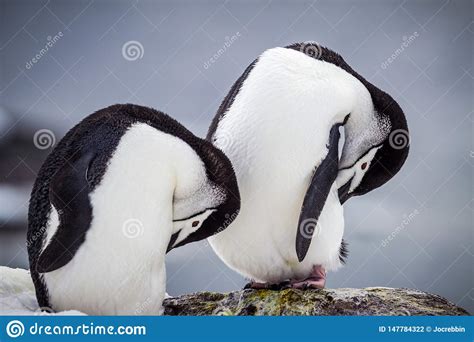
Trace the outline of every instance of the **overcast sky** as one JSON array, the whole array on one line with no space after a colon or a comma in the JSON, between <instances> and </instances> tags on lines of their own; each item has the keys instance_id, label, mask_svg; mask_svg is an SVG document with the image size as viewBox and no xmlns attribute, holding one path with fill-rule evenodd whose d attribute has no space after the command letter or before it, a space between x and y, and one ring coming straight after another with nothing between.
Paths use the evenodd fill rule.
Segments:
<instances>
[{"instance_id":1,"label":"overcast sky","mask_svg":"<svg viewBox=\"0 0 474 342\"><path fill-rule=\"evenodd\" d=\"M473 33L471 1L272 1L194 1L130 2L89 0L68 2L49 1L10 1L0 0L0 102L12 116L0 122L2 143L24 126L51 129L58 141L66 131L86 115L111 104L129 102L154 107L170 114L199 136L204 136L216 110L232 84L255 58L266 49L299 41L314 40L340 53L351 66L371 82L392 95L405 111L411 132L411 151L406 165L394 179L381 188L363 197L350 200L345 207L346 229L345 238L349 243L348 264L340 271L328 275L328 287L388 286L416 288L440 294L474 312L473 264L472 175L473 154L472 139L472 37ZM172 251L168 259L168 292L174 295L185 292L208 290L226 291L240 288L246 281L225 266L204 241ZM25 218L29 184L22 185L20 194L12 194L5 184L12 175L28 167L31 153L18 153L24 162L2 174L1 206L17 204L16 217ZM24 242L24 233L8 233L0 231L0 264L26 267L26 254L20 247ZM393 241L383 242L393 232ZM49 42L48 51L41 52Z\"/></svg>"}]
</instances>

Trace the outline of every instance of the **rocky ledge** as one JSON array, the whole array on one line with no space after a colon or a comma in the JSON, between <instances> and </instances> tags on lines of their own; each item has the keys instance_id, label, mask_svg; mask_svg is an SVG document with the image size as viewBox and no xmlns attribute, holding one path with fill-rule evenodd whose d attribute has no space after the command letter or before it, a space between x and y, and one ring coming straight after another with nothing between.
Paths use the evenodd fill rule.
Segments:
<instances>
[{"instance_id":1,"label":"rocky ledge","mask_svg":"<svg viewBox=\"0 0 474 342\"><path fill-rule=\"evenodd\" d=\"M451 303L442 297L424 292L408 289L373 287L372 288L358 289L346 288L340 289L306 290L287 289L279 291L265 290L254 290L248 289L224 294L207 292L194 293L166 299L164 303L166 315L305 315L470 315L467 311Z\"/></svg>"}]
</instances>

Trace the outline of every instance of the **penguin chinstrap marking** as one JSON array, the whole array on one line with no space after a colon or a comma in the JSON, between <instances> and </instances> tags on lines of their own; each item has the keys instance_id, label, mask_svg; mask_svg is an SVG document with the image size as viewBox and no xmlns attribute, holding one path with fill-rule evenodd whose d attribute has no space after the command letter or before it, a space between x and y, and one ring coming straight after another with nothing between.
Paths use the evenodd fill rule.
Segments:
<instances>
[{"instance_id":1,"label":"penguin chinstrap marking","mask_svg":"<svg viewBox=\"0 0 474 342\"><path fill-rule=\"evenodd\" d=\"M323 287L327 272L341 267L347 252L343 239L344 223L342 203L352 196L364 194L384 184L399 171L408 154L408 130L404 113L392 97L370 83L352 69L337 53L313 43L298 43L287 47L269 49L250 65L232 87L219 109L210 127L207 138L227 155L234 166L241 196L241 210L239 215L226 231L208 239L214 250L227 265L251 280L251 285L256 287L282 283L297 287ZM345 138L340 157L336 146L342 132Z\"/></svg>"},{"instance_id":2,"label":"penguin chinstrap marking","mask_svg":"<svg viewBox=\"0 0 474 342\"><path fill-rule=\"evenodd\" d=\"M114 105L90 115L69 131L53 150L41 168L33 188L29 207L28 248L31 275L35 286L39 306L59 311L74 309L88 314L103 315L161 314L165 292L165 253L173 248L206 238L226 228L239 211L240 201L235 174L227 157L210 143L195 136L175 120L156 110L134 105Z\"/></svg>"}]
</instances>

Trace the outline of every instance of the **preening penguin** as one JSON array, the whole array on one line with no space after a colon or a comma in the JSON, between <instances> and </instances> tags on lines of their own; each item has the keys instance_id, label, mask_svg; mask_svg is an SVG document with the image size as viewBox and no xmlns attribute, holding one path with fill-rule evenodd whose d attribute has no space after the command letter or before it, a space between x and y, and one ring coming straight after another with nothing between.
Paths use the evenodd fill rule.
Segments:
<instances>
[{"instance_id":1,"label":"preening penguin","mask_svg":"<svg viewBox=\"0 0 474 342\"><path fill-rule=\"evenodd\" d=\"M240 214L226 231L209 239L214 250L227 265L252 280L255 287L289 281L291 287L324 287L327 270L335 270L340 266L346 253L343 237L344 225L342 203L352 196L364 194L387 182L401 168L408 154L408 131L405 115L393 98L370 83L352 69L337 53L313 43L299 43L283 48L269 49L250 65L232 87L219 109L210 127L207 138L223 151L233 163L242 199ZM338 150L340 127L344 128L345 139L340 160Z\"/></svg>"},{"instance_id":2,"label":"preening penguin","mask_svg":"<svg viewBox=\"0 0 474 342\"><path fill-rule=\"evenodd\" d=\"M32 191L29 209L28 246L30 269L40 307L48 307L57 310L75 309L88 314L161 314L166 281L164 258L166 252L176 247L208 237L227 227L239 210L240 200L236 179L230 162L224 154L210 143L197 137L169 116L149 108L127 104L108 107L89 116L69 131L50 154L40 170Z\"/></svg>"}]
</instances>

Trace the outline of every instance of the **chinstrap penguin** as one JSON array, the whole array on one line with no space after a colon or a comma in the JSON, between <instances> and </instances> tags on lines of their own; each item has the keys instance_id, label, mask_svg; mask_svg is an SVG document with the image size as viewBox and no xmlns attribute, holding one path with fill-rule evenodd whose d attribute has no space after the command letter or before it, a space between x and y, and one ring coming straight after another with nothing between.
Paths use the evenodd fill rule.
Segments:
<instances>
[{"instance_id":1,"label":"chinstrap penguin","mask_svg":"<svg viewBox=\"0 0 474 342\"><path fill-rule=\"evenodd\" d=\"M267 287L271 284L283 284L294 287L325 287L326 271L336 270L344 261L347 251L343 240L344 224L342 204L352 196L364 194L382 185L397 173L405 161L408 153L408 129L404 113L392 97L367 81L350 67L340 55L315 43L295 43L284 48L269 49L250 65L235 83L221 105L209 129L207 139L224 152L233 163L241 196L241 210L239 215L226 231L208 239L215 252L227 265L251 280L250 287ZM338 146L341 125L344 129L344 145L339 159Z\"/></svg>"},{"instance_id":2,"label":"chinstrap penguin","mask_svg":"<svg viewBox=\"0 0 474 342\"><path fill-rule=\"evenodd\" d=\"M28 249L31 275L34 283L39 306L59 311L74 309L89 314L106 315L160 314L165 293L166 276L164 259L166 253L172 249L210 236L224 229L238 213L240 205L239 191L232 165L226 156L209 142L195 136L178 122L161 112L141 106L127 104L110 106L87 117L68 132L47 158L40 170L32 191L29 208Z\"/></svg>"}]
</instances>

